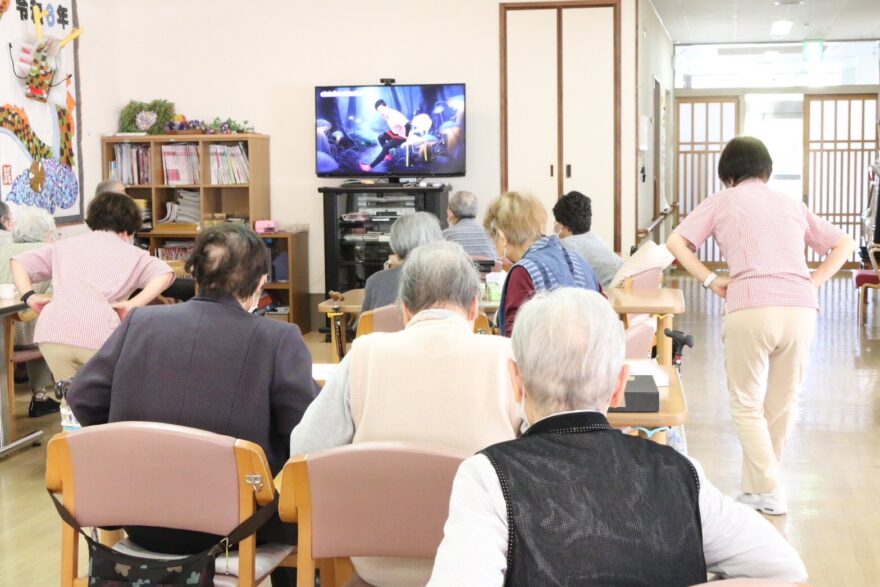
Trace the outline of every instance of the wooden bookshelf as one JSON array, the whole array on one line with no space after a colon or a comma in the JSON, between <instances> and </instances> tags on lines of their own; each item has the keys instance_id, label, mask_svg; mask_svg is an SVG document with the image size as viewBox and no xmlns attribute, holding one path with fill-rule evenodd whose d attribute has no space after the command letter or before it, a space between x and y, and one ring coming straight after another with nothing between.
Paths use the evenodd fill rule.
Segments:
<instances>
[{"instance_id":1,"label":"wooden bookshelf","mask_svg":"<svg viewBox=\"0 0 880 587\"><path fill-rule=\"evenodd\" d=\"M116 159L116 144L144 145L148 147L150 166L149 183L127 185L127 192L131 197L148 200L151 208L153 229L136 235L148 242L151 253L155 255L166 241L195 239L199 234L194 224L159 224L158 220L166 216L168 203L174 201L177 189L198 191L200 199L200 219L212 219L214 214L221 213L227 216L247 219L250 226L257 220L270 219L269 156L269 135L250 133L228 135L210 134L189 135L185 134L134 136L106 136L101 138L102 168L102 179L109 179L111 163ZM289 322L298 324L303 333L310 331L308 301L308 231L260 235L273 250L273 260L286 251L288 258L288 282L272 282L267 290L278 303L290 307ZM245 147L248 160L248 183L219 184L211 182L210 145L236 145L240 143ZM161 146L194 143L199 160L199 183L184 185L166 184Z\"/></svg>"}]
</instances>

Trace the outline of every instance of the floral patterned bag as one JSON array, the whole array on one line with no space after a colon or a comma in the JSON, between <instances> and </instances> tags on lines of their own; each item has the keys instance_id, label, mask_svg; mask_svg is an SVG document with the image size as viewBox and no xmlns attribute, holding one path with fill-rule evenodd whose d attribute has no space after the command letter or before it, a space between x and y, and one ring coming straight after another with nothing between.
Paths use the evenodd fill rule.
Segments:
<instances>
[{"instance_id":1,"label":"floral patterned bag","mask_svg":"<svg viewBox=\"0 0 880 587\"><path fill-rule=\"evenodd\" d=\"M163 560L139 557L120 552L101 544L96 538L88 535L55 496L49 492L63 521L78 531L87 541L89 552L89 586L106 587L172 587L183 586L210 587L214 585L215 558L262 527L277 511L277 494L274 503L261 508L237 527L225 538L208 550L182 558Z\"/></svg>"}]
</instances>

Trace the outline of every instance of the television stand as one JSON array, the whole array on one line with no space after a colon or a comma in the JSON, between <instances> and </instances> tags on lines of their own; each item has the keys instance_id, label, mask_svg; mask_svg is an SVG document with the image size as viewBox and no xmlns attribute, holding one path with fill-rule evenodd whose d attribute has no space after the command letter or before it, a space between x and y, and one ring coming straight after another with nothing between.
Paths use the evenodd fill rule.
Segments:
<instances>
[{"instance_id":1,"label":"television stand","mask_svg":"<svg viewBox=\"0 0 880 587\"><path fill-rule=\"evenodd\" d=\"M447 184L421 185L380 183L366 184L359 182L344 184L338 187L322 187L317 190L323 197L324 219L325 294L328 298L330 291L345 291L363 287L369 276L382 269L391 251L389 240L390 227L398 216L417 211L427 211L436 215L443 229L447 227L446 213L451 186ZM359 217L353 214L359 211L367 212ZM343 215L354 215L344 219Z\"/></svg>"}]
</instances>

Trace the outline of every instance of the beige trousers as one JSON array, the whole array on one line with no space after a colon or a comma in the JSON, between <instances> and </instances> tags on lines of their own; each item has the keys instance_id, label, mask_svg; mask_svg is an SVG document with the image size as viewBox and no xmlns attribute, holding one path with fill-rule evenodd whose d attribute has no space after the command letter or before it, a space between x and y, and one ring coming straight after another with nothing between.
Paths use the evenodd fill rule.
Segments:
<instances>
[{"instance_id":1,"label":"beige trousers","mask_svg":"<svg viewBox=\"0 0 880 587\"><path fill-rule=\"evenodd\" d=\"M799 307L763 307L735 311L725 316L722 335L732 414L743 451L742 490L747 493L768 493L780 486L780 461L795 418L798 389L802 381L815 331L816 313L814 309Z\"/></svg>"},{"instance_id":2,"label":"beige trousers","mask_svg":"<svg viewBox=\"0 0 880 587\"><path fill-rule=\"evenodd\" d=\"M69 378L74 376L78 371L93 355L97 353L97 349L91 349L77 346L55 343L40 343L39 348L56 382Z\"/></svg>"}]
</instances>

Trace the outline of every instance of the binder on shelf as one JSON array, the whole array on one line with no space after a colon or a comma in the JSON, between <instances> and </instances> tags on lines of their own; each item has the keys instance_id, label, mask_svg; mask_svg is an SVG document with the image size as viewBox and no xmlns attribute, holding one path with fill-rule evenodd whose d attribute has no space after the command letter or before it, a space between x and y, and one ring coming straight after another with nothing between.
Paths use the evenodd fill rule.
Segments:
<instances>
[{"instance_id":1,"label":"binder on shelf","mask_svg":"<svg viewBox=\"0 0 880 587\"><path fill-rule=\"evenodd\" d=\"M209 146L211 178L211 183L216 185L245 184L249 183L249 164L246 150L242 142L235 145L215 144Z\"/></svg>"},{"instance_id":2,"label":"binder on shelf","mask_svg":"<svg viewBox=\"0 0 880 587\"><path fill-rule=\"evenodd\" d=\"M150 145L146 144L138 144L123 143L114 145L114 160L109 163L109 178L123 182L126 186L147 185L151 183Z\"/></svg>"}]
</instances>

